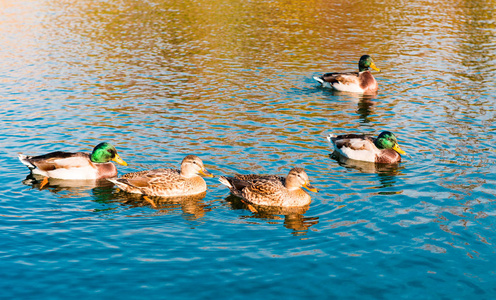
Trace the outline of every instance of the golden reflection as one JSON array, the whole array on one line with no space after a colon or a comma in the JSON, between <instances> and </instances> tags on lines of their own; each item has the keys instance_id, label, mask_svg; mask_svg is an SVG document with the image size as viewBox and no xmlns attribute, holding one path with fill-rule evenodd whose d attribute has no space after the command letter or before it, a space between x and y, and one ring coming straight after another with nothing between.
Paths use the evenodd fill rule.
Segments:
<instances>
[{"instance_id":1,"label":"golden reflection","mask_svg":"<svg viewBox=\"0 0 496 300\"><path fill-rule=\"evenodd\" d=\"M211 211L210 207L202 201L206 197L206 192L194 196L174 197L162 197L146 196L119 191L112 197L117 201L123 204L134 208L139 207L149 207L154 209L160 214L177 214L179 210L182 212L182 216L187 220L196 220L204 217L207 212Z\"/></svg>"},{"instance_id":2,"label":"golden reflection","mask_svg":"<svg viewBox=\"0 0 496 300\"><path fill-rule=\"evenodd\" d=\"M263 220L269 223L279 224L282 219L285 228L292 229L294 235L305 235L307 230L312 226L319 223L319 217L305 217L304 215L310 207L309 205L300 207L284 207L264 206L245 203L241 198L231 195L225 199L230 205L232 209L237 210L241 209L250 211L252 214L241 217L248 220L251 219L258 219Z\"/></svg>"},{"instance_id":3,"label":"golden reflection","mask_svg":"<svg viewBox=\"0 0 496 300\"><path fill-rule=\"evenodd\" d=\"M370 94L365 95L356 93L338 91L331 89L323 87L318 87L333 96L341 97L345 97L351 99L357 106L356 112L358 115L360 122L364 124L372 123L376 123L376 118L371 116L374 112L373 108L376 103L374 100L376 99L378 94L377 92Z\"/></svg>"},{"instance_id":4,"label":"golden reflection","mask_svg":"<svg viewBox=\"0 0 496 300\"><path fill-rule=\"evenodd\" d=\"M366 95L359 97L359 100L357 106L357 113L361 122L365 124L370 123L375 123L376 119L370 116L373 114L373 106L375 105L374 98L375 100L377 94L373 95Z\"/></svg>"},{"instance_id":5,"label":"golden reflection","mask_svg":"<svg viewBox=\"0 0 496 300\"><path fill-rule=\"evenodd\" d=\"M367 50L374 50L376 32L369 32L369 28L380 21L375 14L383 16L392 13L387 5L376 5L372 14L369 4L360 2L307 0L296 2L282 0L270 1L171 1L157 0L138 3L132 0L112 1L87 0L69 5L65 1L55 0L49 4L54 11L72 10L82 17L75 19L54 15L47 23L51 32L63 28L65 33L84 39L84 47L71 49L75 65L87 74L78 78L78 85L97 95L103 101L88 101L88 112L105 110L130 121L128 125L118 121L113 126L110 118L104 116L99 122L95 117L84 122L85 126L109 127L115 126L114 130L131 131L135 136L142 135L143 126L154 126L146 133L154 139L166 132L171 136L184 136L186 128L204 128L205 139L216 139L219 132L210 128L219 120L220 125L225 125L225 120L235 120L232 125L241 131L254 132L255 138L259 138L261 130L266 140L281 134L281 120L297 120L302 127L313 128L313 118L323 118L321 110L312 108L323 105L317 101L312 103L296 101L272 104L269 91L278 91L295 99L295 91L287 92L289 86L301 84L301 78L294 74L311 74L312 70L335 69L334 62L341 67L344 60L356 69L356 57ZM357 112L361 123L375 123L373 98L361 98L352 110ZM300 141L312 145L312 135L301 134ZM329 122L338 121L343 123L343 114L329 117ZM153 119L150 123L136 122L142 118ZM392 105L386 104L385 111L393 111ZM230 143L226 137L221 143ZM81 62L80 56L89 58ZM80 95L68 95L76 99Z\"/></svg>"},{"instance_id":6,"label":"golden reflection","mask_svg":"<svg viewBox=\"0 0 496 300\"><path fill-rule=\"evenodd\" d=\"M485 76L494 73L494 63L496 60L496 54L493 47L487 47L494 43L494 30L496 27L494 20L496 13L496 6L494 1L481 0L477 1L462 1L462 10L465 16L464 21L460 26L461 33L459 36L460 42L456 45L460 47L460 54L462 57L462 64L467 67L467 72L460 73L461 76L466 76L466 78L476 83L492 84L493 80L485 80L493 77Z\"/></svg>"}]
</instances>

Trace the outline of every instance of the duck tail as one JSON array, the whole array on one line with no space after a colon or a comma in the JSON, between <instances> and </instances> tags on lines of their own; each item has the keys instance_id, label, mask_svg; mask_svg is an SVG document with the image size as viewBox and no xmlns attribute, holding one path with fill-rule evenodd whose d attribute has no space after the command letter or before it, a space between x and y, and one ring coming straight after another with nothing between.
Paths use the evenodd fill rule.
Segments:
<instances>
[{"instance_id":1,"label":"duck tail","mask_svg":"<svg viewBox=\"0 0 496 300\"><path fill-rule=\"evenodd\" d=\"M320 76L313 76L313 79L317 81L321 84L324 84L324 81L322 77Z\"/></svg>"},{"instance_id":2,"label":"duck tail","mask_svg":"<svg viewBox=\"0 0 496 300\"><path fill-rule=\"evenodd\" d=\"M123 188L121 187L125 186L125 183L118 181L120 180L116 177L112 178L107 178L107 180L113 183L118 187Z\"/></svg>"},{"instance_id":3,"label":"duck tail","mask_svg":"<svg viewBox=\"0 0 496 300\"><path fill-rule=\"evenodd\" d=\"M326 137L329 142L332 143L333 143L335 139L337 136L333 134L328 134L328 136Z\"/></svg>"},{"instance_id":4,"label":"duck tail","mask_svg":"<svg viewBox=\"0 0 496 300\"><path fill-rule=\"evenodd\" d=\"M37 167L34 165L29 161L30 157L22 154L18 154L18 157L21 162L22 163L30 169L34 169Z\"/></svg>"},{"instance_id":5,"label":"duck tail","mask_svg":"<svg viewBox=\"0 0 496 300\"><path fill-rule=\"evenodd\" d=\"M232 188L234 188L230 181L224 176L220 176L219 178L219 182L231 189Z\"/></svg>"},{"instance_id":6,"label":"duck tail","mask_svg":"<svg viewBox=\"0 0 496 300\"><path fill-rule=\"evenodd\" d=\"M118 182L116 177L112 177L114 178L106 178L107 180L115 184L119 183Z\"/></svg>"}]
</instances>

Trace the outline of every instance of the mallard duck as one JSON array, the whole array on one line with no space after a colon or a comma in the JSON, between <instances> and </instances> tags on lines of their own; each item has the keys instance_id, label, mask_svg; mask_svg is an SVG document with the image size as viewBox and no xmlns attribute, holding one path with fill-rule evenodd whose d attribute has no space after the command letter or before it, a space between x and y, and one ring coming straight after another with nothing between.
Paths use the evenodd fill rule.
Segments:
<instances>
[{"instance_id":1,"label":"mallard duck","mask_svg":"<svg viewBox=\"0 0 496 300\"><path fill-rule=\"evenodd\" d=\"M359 66L359 72L347 72L341 73L339 72L327 73L319 77L313 77L316 81L320 82L323 86L332 88L336 90L344 92L367 93L375 93L378 88L377 82L369 70L371 68L376 71L380 71L380 69L376 67L372 59L369 55L363 55L360 59L358 64Z\"/></svg>"},{"instance_id":2,"label":"mallard duck","mask_svg":"<svg viewBox=\"0 0 496 300\"><path fill-rule=\"evenodd\" d=\"M329 142L333 145L336 152L345 157L351 159L370 162L381 163L397 163L401 161L401 154L406 154L399 146L395 135L388 131L383 131L376 139L366 135L349 134L347 135L329 135L327 138Z\"/></svg>"},{"instance_id":3,"label":"mallard duck","mask_svg":"<svg viewBox=\"0 0 496 300\"><path fill-rule=\"evenodd\" d=\"M108 179L124 191L131 193L142 194L148 196L175 197L195 195L205 192L207 188L206 183L200 175L210 177L214 176L206 170L201 159L197 156L193 155L188 155L182 161L180 170L174 169L156 169L130 173L126 174L119 178L112 179Z\"/></svg>"},{"instance_id":4,"label":"mallard duck","mask_svg":"<svg viewBox=\"0 0 496 300\"><path fill-rule=\"evenodd\" d=\"M311 197L302 187L315 193L319 191L310 184L308 176L303 168L293 168L288 174L286 178L274 175L240 175L238 174L232 177L221 176L219 181L230 189L231 193L245 200L250 203L257 205L287 207L308 205L311 201Z\"/></svg>"},{"instance_id":5,"label":"mallard duck","mask_svg":"<svg viewBox=\"0 0 496 300\"><path fill-rule=\"evenodd\" d=\"M19 153L19 160L30 169L33 174L53 178L72 180L95 180L113 177L117 176L117 169L115 165L109 161L111 160L127 167L127 163L120 158L114 146L107 142L103 142L95 146L91 154L79 152L75 153L58 151L38 156L27 156Z\"/></svg>"}]
</instances>

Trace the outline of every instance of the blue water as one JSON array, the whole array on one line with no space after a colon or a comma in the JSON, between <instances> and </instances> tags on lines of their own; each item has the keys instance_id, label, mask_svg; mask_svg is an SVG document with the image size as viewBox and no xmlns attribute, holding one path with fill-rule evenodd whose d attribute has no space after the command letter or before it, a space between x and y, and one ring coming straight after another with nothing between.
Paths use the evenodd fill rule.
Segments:
<instances>
[{"instance_id":1,"label":"blue water","mask_svg":"<svg viewBox=\"0 0 496 300\"><path fill-rule=\"evenodd\" d=\"M492 299L496 298L495 253L495 132L496 8L489 2L471 0L462 2L384 1L352 3L347 1L300 1L296 3L281 1L95 1L23 0L0 4L0 31L2 35L0 87L1 144L0 149L0 298L5 299L142 299L146 298L259 299L303 298L336 299ZM160 167L178 167L185 154L198 154L212 174L253 173L286 174L293 166L303 166L320 193L312 193L312 203L307 211L250 211L214 178L206 180L209 188L205 198L178 203L162 201L153 204L140 197L124 194L109 184L53 182L43 188L26 178L30 172L17 160L17 153L38 154L59 150L88 152L101 141L110 141L130 166L118 166L120 173ZM373 165L336 161L324 136L330 133L377 133L386 129L395 133L407 155L398 167L380 168ZM355 71L359 56L368 52L383 72L374 74L381 88L375 97L362 97L320 88L311 77L329 71Z\"/></svg>"}]
</instances>

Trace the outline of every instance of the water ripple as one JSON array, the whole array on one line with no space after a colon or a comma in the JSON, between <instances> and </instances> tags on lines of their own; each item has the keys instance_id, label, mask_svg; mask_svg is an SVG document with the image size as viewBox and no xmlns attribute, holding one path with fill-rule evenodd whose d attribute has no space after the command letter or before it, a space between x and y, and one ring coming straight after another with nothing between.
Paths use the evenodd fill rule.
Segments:
<instances>
[{"instance_id":1,"label":"water ripple","mask_svg":"<svg viewBox=\"0 0 496 300\"><path fill-rule=\"evenodd\" d=\"M20 1L5 4L0 24L4 39L0 54L4 72L0 75L2 128L0 222L4 270L10 274L0 285L7 298L65 298L73 296L127 298L166 296L178 298L258 298L273 295L289 297L393 299L421 295L422 299L491 297L495 294L489 261L494 255L494 168L495 121L493 73L496 69L493 4L477 1L441 3L376 1L371 3L250 1L212 2L143 1L138 6L132 1L38 1ZM130 166L118 168L120 173L159 167L178 167L185 154L198 154L213 174L264 173L285 175L294 166L304 167L320 193L312 193L312 204L300 210L252 210L214 179L206 179L209 188L204 198L178 203L125 194L110 184L51 182L43 188L17 159L17 153L38 154L59 150L88 152L100 141L110 140ZM337 161L325 137L329 133L363 132L377 135L382 130L394 131L406 153L400 166L392 167ZM341 93L318 87L311 77L329 71L355 71L359 55L370 53L383 72L374 74L380 84L379 94L368 97ZM194 281L195 289L183 289Z\"/></svg>"}]
</instances>

